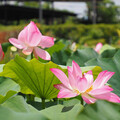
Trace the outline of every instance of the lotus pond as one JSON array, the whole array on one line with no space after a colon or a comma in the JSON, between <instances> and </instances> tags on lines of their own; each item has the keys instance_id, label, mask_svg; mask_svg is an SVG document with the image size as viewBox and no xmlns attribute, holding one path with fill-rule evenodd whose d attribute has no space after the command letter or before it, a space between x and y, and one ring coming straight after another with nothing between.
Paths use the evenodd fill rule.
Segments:
<instances>
[{"instance_id":1,"label":"lotus pond","mask_svg":"<svg viewBox=\"0 0 120 120\"><path fill-rule=\"evenodd\" d=\"M75 43L71 43L71 41L57 40L52 37L42 35L34 22L31 22L19 33L18 38L8 38L11 45L3 44L0 45L0 58L1 62L0 67L0 119L3 120L68 120L120 120L120 49L115 48L107 44L103 45L99 42L95 48L88 48L90 47L79 49Z\"/></svg>"}]
</instances>

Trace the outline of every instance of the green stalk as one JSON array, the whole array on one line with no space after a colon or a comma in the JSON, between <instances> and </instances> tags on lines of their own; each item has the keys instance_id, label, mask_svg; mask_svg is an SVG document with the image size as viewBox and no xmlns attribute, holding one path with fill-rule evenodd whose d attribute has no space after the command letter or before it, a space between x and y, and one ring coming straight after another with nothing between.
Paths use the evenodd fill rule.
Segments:
<instances>
[{"instance_id":1,"label":"green stalk","mask_svg":"<svg viewBox=\"0 0 120 120\"><path fill-rule=\"evenodd\" d=\"M35 96L30 94L28 94L27 96L26 94L27 102L35 101L34 100Z\"/></svg>"},{"instance_id":2,"label":"green stalk","mask_svg":"<svg viewBox=\"0 0 120 120\"><path fill-rule=\"evenodd\" d=\"M42 98L42 109L45 109L45 100L46 99Z\"/></svg>"},{"instance_id":3,"label":"green stalk","mask_svg":"<svg viewBox=\"0 0 120 120\"><path fill-rule=\"evenodd\" d=\"M57 99L57 104L60 104L59 99Z\"/></svg>"},{"instance_id":4,"label":"green stalk","mask_svg":"<svg viewBox=\"0 0 120 120\"><path fill-rule=\"evenodd\" d=\"M58 98L53 98L54 102L57 102L57 104L61 104L60 103Z\"/></svg>"},{"instance_id":5,"label":"green stalk","mask_svg":"<svg viewBox=\"0 0 120 120\"><path fill-rule=\"evenodd\" d=\"M33 58L33 51L31 54L31 61Z\"/></svg>"},{"instance_id":6,"label":"green stalk","mask_svg":"<svg viewBox=\"0 0 120 120\"><path fill-rule=\"evenodd\" d=\"M35 101L35 96L33 95L31 95L31 101Z\"/></svg>"},{"instance_id":7,"label":"green stalk","mask_svg":"<svg viewBox=\"0 0 120 120\"><path fill-rule=\"evenodd\" d=\"M81 104L84 105L84 102L82 96L81 99Z\"/></svg>"}]
</instances>

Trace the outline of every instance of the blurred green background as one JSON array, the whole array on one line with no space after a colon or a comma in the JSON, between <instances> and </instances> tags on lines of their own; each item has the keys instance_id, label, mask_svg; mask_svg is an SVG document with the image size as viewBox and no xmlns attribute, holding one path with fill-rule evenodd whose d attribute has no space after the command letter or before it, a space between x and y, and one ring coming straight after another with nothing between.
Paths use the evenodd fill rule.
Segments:
<instances>
[{"instance_id":1,"label":"blurred green background","mask_svg":"<svg viewBox=\"0 0 120 120\"><path fill-rule=\"evenodd\" d=\"M120 44L120 23L119 25L120 19L120 6L116 5L112 0L104 0L100 2L98 2L96 3L97 15L96 20L96 24L92 24L93 15L92 14L93 9L92 2L86 2L86 3L88 10L87 14L88 19L86 21L84 18L80 18L71 16L67 16L67 18L63 21L65 22L60 22L60 20L58 20L62 18L54 19L52 23L47 24L45 23L45 19L43 18L41 23L38 22L38 19L34 19L22 20L19 21L19 25L15 20L7 23L6 25L2 24L3 22L2 20L0 23L0 43L8 42L8 39L11 37L17 37L19 33L31 20L35 22L36 22L37 25L42 33L42 34L54 37L55 38L58 40L63 39L66 41L70 40L72 44L72 42L76 42L79 47L93 47L99 42L103 43L104 44L110 44L114 46L115 47L119 48ZM37 2L23 2L25 7L37 8L39 7L39 3ZM43 9L51 10L52 9L51 4L50 2L43 2L42 5ZM15 2L15 5L18 6L18 2ZM3 4L2 2L1 5Z\"/></svg>"}]
</instances>

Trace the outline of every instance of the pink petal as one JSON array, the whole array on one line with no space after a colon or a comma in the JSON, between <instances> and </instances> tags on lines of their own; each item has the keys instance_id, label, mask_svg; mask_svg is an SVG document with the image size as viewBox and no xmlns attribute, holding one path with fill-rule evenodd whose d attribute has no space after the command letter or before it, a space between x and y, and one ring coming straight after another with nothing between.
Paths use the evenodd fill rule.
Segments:
<instances>
[{"instance_id":1,"label":"pink petal","mask_svg":"<svg viewBox=\"0 0 120 120\"><path fill-rule=\"evenodd\" d=\"M97 95L107 93L111 91L112 91L114 90L110 87L106 85L107 86L103 86L102 88L95 89L89 92L90 95Z\"/></svg>"},{"instance_id":2,"label":"pink petal","mask_svg":"<svg viewBox=\"0 0 120 120\"><path fill-rule=\"evenodd\" d=\"M0 45L0 57L2 52L3 52L1 44Z\"/></svg>"},{"instance_id":3,"label":"pink petal","mask_svg":"<svg viewBox=\"0 0 120 120\"><path fill-rule=\"evenodd\" d=\"M18 40L14 38L11 38L10 37L9 42L15 46L16 47L20 49L23 49L24 47L21 42L21 41Z\"/></svg>"},{"instance_id":4,"label":"pink petal","mask_svg":"<svg viewBox=\"0 0 120 120\"><path fill-rule=\"evenodd\" d=\"M95 98L109 101L110 102L120 103L120 97L119 97L115 94L110 92L108 93L98 95L94 95Z\"/></svg>"},{"instance_id":5,"label":"pink petal","mask_svg":"<svg viewBox=\"0 0 120 120\"><path fill-rule=\"evenodd\" d=\"M54 87L59 90L67 89L71 90L65 86L61 83L62 84L55 84Z\"/></svg>"},{"instance_id":6,"label":"pink petal","mask_svg":"<svg viewBox=\"0 0 120 120\"><path fill-rule=\"evenodd\" d=\"M36 25L32 20L28 25L27 28L28 26L28 31L29 33L40 32ZM42 35L41 32L40 34Z\"/></svg>"},{"instance_id":7,"label":"pink petal","mask_svg":"<svg viewBox=\"0 0 120 120\"><path fill-rule=\"evenodd\" d=\"M27 25L24 29L19 36L20 41L22 38L23 38L26 43L27 44L31 47L39 46L37 45L40 43L42 35L34 22L31 21L30 24Z\"/></svg>"},{"instance_id":8,"label":"pink petal","mask_svg":"<svg viewBox=\"0 0 120 120\"><path fill-rule=\"evenodd\" d=\"M95 48L94 50L99 53L103 45L101 44L103 43L98 43Z\"/></svg>"},{"instance_id":9,"label":"pink petal","mask_svg":"<svg viewBox=\"0 0 120 120\"><path fill-rule=\"evenodd\" d=\"M67 66L67 68L72 74L73 69L71 67Z\"/></svg>"},{"instance_id":10,"label":"pink petal","mask_svg":"<svg viewBox=\"0 0 120 120\"><path fill-rule=\"evenodd\" d=\"M4 57L4 52L3 52L1 44L0 45L0 61L2 61Z\"/></svg>"},{"instance_id":11,"label":"pink petal","mask_svg":"<svg viewBox=\"0 0 120 120\"><path fill-rule=\"evenodd\" d=\"M33 49L34 48L29 48L31 47L27 48L26 48L21 51L26 55L30 55L32 53Z\"/></svg>"},{"instance_id":12,"label":"pink petal","mask_svg":"<svg viewBox=\"0 0 120 120\"><path fill-rule=\"evenodd\" d=\"M28 31L26 26L19 34L18 36L18 40L24 43L27 43L28 35Z\"/></svg>"},{"instance_id":13,"label":"pink petal","mask_svg":"<svg viewBox=\"0 0 120 120\"><path fill-rule=\"evenodd\" d=\"M51 58L48 52L37 47L36 48L35 46L34 51L36 54L36 55L45 60L50 60Z\"/></svg>"},{"instance_id":14,"label":"pink petal","mask_svg":"<svg viewBox=\"0 0 120 120\"><path fill-rule=\"evenodd\" d=\"M112 77L115 72L111 72L104 71L100 72L97 78L94 82L93 84L94 88L95 89L103 87L105 83L107 83L108 80Z\"/></svg>"},{"instance_id":15,"label":"pink petal","mask_svg":"<svg viewBox=\"0 0 120 120\"><path fill-rule=\"evenodd\" d=\"M45 48L48 47L46 48L53 46L54 44L54 38L52 37L44 36L43 35L39 44L39 46L43 47L41 48Z\"/></svg>"},{"instance_id":16,"label":"pink petal","mask_svg":"<svg viewBox=\"0 0 120 120\"><path fill-rule=\"evenodd\" d=\"M84 101L88 104L91 104L96 102L96 99L89 96L89 95L85 93L81 95L83 96L82 97Z\"/></svg>"},{"instance_id":17,"label":"pink petal","mask_svg":"<svg viewBox=\"0 0 120 120\"><path fill-rule=\"evenodd\" d=\"M32 47L38 46L41 40L41 35L38 33L33 33L31 36L31 38L29 38L29 42L28 45Z\"/></svg>"},{"instance_id":18,"label":"pink petal","mask_svg":"<svg viewBox=\"0 0 120 120\"><path fill-rule=\"evenodd\" d=\"M30 43L30 45L34 44L32 45L37 46L39 43L41 39L42 35L34 22L31 21L29 25L28 26L28 32L29 38L28 39Z\"/></svg>"},{"instance_id":19,"label":"pink petal","mask_svg":"<svg viewBox=\"0 0 120 120\"><path fill-rule=\"evenodd\" d=\"M72 88L75 89L77 88L77 83L78 85L77 81L78 82L77 78L76 80L71 71L71 68L68 66L67 65L68 71L69 82Z\"/></svg>"},{"instance_id":20,"label":"pink petal","mask_svg":"<svg viewBox=\"0 0 120 120\"><path fill-rule=\"evenodd\" d=\"M75 93L74 92L69 90L70 89L61 89L63 90L59 90L61 91L59 92L57 97L60 98L69 98L74 97L79 95Z\"/></svg>"},{"instance_id":21,"label":"pink petal","mask_svg":"<svg viewBox=\"0 0 120 120\"><path fill-rule=\"evenodd\" d=\"M65 74L64 72L59 69L55 68L54 68L49 69L53 72L51 73L55 73L54 74L63 84L65 86L69 88L70 84L69 85L69 80Z\"/></svg>"},{"instance_id":22,"label":"pink petal","mask_svg":"<svg viewBox=\"0 0 120 120\"><path fill-rule=\"evenodd\" d=\"M88 88L91 87L91 86L93 82L93 76L92 71L88 71L87 73L84 73L84 77L87 79L88 87Z\"/></svg>"},{"instance_id":23,"label":"pink petal","mask_svg":"<svg viewBox=\"0 0 120 120\"><path fill-rule=\"evenodd\" d=\"M86 79L87 78L79 78L79 80L77 84L78 86L79 91L81 92L85 92L88 88L88 83Z\"/></svg>"},{"instance_id":24,"label":"pink petal","mask_svg":"<svg viewBox=\"0 0 120 120\"><path fill-rule=\"evenodd\" d=\"M74 76L79 77L77 76L82 77L82 72L78 64L74 61L72 61L73 74Z\"/></svg>"}]
</instances>

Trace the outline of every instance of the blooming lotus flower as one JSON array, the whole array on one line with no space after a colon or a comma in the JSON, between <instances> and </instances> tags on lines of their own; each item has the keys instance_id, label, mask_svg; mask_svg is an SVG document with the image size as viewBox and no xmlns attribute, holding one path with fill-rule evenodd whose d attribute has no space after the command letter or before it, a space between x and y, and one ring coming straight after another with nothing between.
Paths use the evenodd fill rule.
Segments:
<instances>
[{"instance_id":1,"label":"blooming lotus flower","mask_svg":"<svg viewBox=\"0 0 120 120\"><path fill-rule=\"evenodd\" d=\"M38 56L43 59L48 60L50 60L50 56L48 52L42 49L41 49L42 48L46 48L50 47L54 45L54 38L46 36L43 36L37 27L34 22L31 21L30 24L29 24L19 33L18 38L19 39L12 38L8 39L10 40L8 41L16 47L20 49L24 49L22 51L25 55L29 55L33 52L36 58L38 57L36 56ZM42 47L40 48L39 47L40 47Z\"/></svg>"},{"instance_id":2,"label":"blooming lotus flower","mask_svg":"<svg viewBox=\"0 0 120 120\"><path fill-rule=\"evenodd\" d=\"M103 45L102 43L98 43L95 48L94 50L98 53L99 53Z\"/></svg>"},{"instance_id":3,"label":"blooming lotus flower","mask_svg":"<svg viewBox=\"0 0 120 120\"><path fill-rule=\"evenodd\" d=\"M0 45L0 61L2 61L4 57L4 52L3 52L1 44Z\"/></svg>"},{"instance_id":4,"label":"blooming lotus flower","mask_svg":"<svg viewBox=\"0 0 120 120\"><path fill-rule=\"evenodd\" d=\"M63 83L54 85L54 87L60 90L57 97L60 98L69 98L74 97L80 95L87 104L89 104L93 103L98 99L106 100L111 102L115 102L119 103L120 102L120 98L115 94L111 92L113 89L107 85L106 84L109 79L113 76L114 72L103 71L100 73L99 74L95 81L94 82L92 71L88 71L86 74L85 72L82 76L82 72L79 66L76 62L73 61L72 63L72 67L69 67L68 65L68 78L65 74L65 73L60 70L56 68L52 68L50 69L55 75L55 76Z\"/></svg>"}]
</instances>

